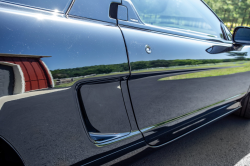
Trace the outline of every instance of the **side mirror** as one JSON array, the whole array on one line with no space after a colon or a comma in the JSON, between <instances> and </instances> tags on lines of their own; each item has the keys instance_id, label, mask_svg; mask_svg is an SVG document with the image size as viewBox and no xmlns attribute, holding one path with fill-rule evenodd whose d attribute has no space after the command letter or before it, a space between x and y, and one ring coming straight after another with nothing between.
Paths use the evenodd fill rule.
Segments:
<instances>
[{"instance_id":1,"label":"side mirror","mask_svg":"<svg viewBox=\"0 0 250 166\"><path fill-rule=\"evenodd\" d=\"M237 27L234 29L233 38L234 39L232 39L235 44L246 45L250 45L250 27Z\"/></svg>"}]
</instances>

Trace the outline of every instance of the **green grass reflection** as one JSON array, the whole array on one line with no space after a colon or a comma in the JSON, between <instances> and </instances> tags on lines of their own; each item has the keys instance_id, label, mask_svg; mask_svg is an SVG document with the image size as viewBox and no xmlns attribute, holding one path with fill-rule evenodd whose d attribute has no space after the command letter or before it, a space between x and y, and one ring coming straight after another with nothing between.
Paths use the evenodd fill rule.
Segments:
<instances>
[{"instance_id":1,"label":"green grass reflection","mask_svg":"<svg viewBox=\"0 0 250 166\"><path fill-rule=\"evenodd\" d=\"M233 68L228 68L212 70L199 72L192 73L179 75L166 77L159 79L159 81L174 80L189 79L196 78L213 77L217 76L228 75L245 72L250 71L250 63L248 62L238 62L233 66L238 66ZM225 65L223 66L219 66L222 67L230 67L230 65ZM231 66L233 67L232 64Z\"/></svg>"}]
</instances>

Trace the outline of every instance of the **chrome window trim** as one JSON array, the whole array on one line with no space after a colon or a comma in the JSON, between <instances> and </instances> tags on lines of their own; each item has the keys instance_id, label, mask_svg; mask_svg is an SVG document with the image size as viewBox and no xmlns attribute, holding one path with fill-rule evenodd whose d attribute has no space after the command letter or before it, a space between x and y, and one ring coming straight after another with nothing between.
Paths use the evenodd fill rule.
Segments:
<instances>
[{"instance_id":1,"label":"chrome window trim","mask_svg":"<svg viewBox=\"0 0 250 166\"><path fill-rule=\"evenodd\" d=\"M117 26L116 23L108 22L100 20L93 19L79 16L71 15L66 15L66 18L71 19L77 20L80 21L84 21L96 23L102 24L108 26Z\"/></svg>"},{"instance_id":2,"label":"chrome window trim","mask_svg":"<svg viewBox=\"0 0 250 166\"><path fill-rule=\"evenodd\" d=\"M68 19L68 15L70 11L74 4L75 0L72 0L65 14L65 15Z\"/></svg>"},{"instance_id":3,"label":"chrome window trim","mask_svg":"<svg viewBox=\"0 0 250 166\"><path fill-rule=\"evenodd\" d=\"M233 42L228 40L219 40L211 38L212 39L207 39L203 37L204 38L200 37L193 37L196 35L188 35L189 34L187 33L186 33L187 35L178 34L168 32L167 33L165 29L161 30L157 30L148 28L132 26L133 25L127 25L119 24L120 27L129 28L143 31L147 31L147 32L160 34L170 36L182 38L193 40L204 42L206 42L208 43L220 45L227 46L231 47ZM184 32L183 34L185 34Z\"/></svg>"},{"instance_id":4,"label":"chrome window trim","mask_svg":"<svg viewBox=\"0 0 250 166\"><path fill-rule=\"evenodd\" d=\"M232 44L233 42L229 40L222 39L210 37L201 34L205 34L203 33L193 31L187 32L187 30L177 29L178 28L165 27L151 26L153 25L146 24L142 21L136 9L133 4L130 0L125 0L125 1L129 2L135 13L139 19L139 22L135 22L119 20L118 21L119 26L129 27L135 29L139 29L147 31L160 33L163 34L168 34L172 36L187 37L191 39L200 39L204 41L217 41L217 43L225 43ZM223 24L224 25L223 21L219 18L211 8L202 0L199 0L203 2L206 7L215 15L219 22ZM225 30L223 29L222 33L224 37Z\"/></svg>"}]
</instances>

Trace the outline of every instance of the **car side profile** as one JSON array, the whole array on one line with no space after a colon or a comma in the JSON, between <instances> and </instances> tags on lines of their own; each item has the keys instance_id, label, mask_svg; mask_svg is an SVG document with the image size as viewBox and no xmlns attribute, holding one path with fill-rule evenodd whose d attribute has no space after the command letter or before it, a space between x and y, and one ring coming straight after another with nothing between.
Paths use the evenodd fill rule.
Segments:
<instances>
[{"instance_id":1,"label":"car side profile","mask_svg":"<svg viewBox=\"0 0 250 166\"><path fill-rule=\"evenodd\" d=\"M163 146L221 118L233 113L245 118L250 118L249 94L250 76L250 60L248 56L250 41L250 29L246 27L237 27L232 35L217 15L201 0L55 0L51 1L17 0L0 0L0 155L0 165L101 165L128 155L133 151L144 147L155 148Z\"/></svg>"}]
</instances>

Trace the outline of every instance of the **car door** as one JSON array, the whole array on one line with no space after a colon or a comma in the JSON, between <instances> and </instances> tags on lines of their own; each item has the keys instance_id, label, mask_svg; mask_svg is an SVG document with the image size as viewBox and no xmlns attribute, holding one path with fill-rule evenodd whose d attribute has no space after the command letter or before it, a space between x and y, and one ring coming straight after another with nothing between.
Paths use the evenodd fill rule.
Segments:
<instances>
[{"instance_id":1,"label":"car door","mask_svg":"<svg viewBox=\"0 0 250 166\"><path fill-rule=\"evenodd\" d=\"M131 76L128 81L128 85L134 112L138 126L148 144L154 146L159 146L169 142L219 118L232 112L241 107L238 100L245 95L248 89L250 80L250 72L234 71L238 68L242 69L248 65L247 58L247 48L232 49L232 43L230 37L230 33L226 31L222 22L206 5L203 1L193 0L188 1L184 0L153 0L123 0L121 5L118 9L118 23L124 36L129 57L131 70Z\"/></svg>"}]
</instances>

